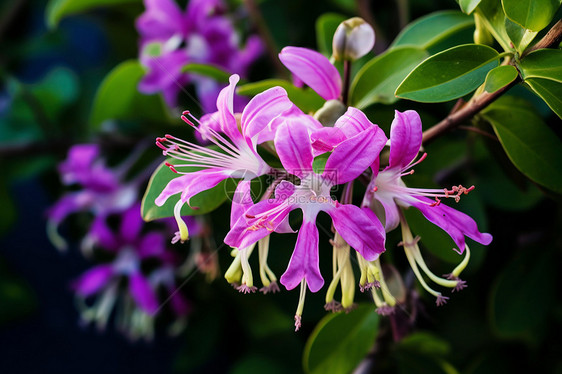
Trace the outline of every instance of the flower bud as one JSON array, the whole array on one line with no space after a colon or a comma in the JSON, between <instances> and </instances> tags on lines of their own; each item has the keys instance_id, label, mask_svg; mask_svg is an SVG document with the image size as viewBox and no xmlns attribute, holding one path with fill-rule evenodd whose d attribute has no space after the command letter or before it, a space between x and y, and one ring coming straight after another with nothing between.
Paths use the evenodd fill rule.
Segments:
<instances>
[{"instance_id":1,"label":"flower bud","mask_svg":"<svg viewBox=\"0 0 562 374\"><path fill-rule=\"evenodd\" d=\"M373 48L375 41L375 33L372 27L361 18L355 17L342 22L337 28L333 38L333 57L337 60L357 60L369 52Z\"/></svg>"},{"instance_id":2,"label":"flower bud","mask_svg":"<svg viewBox=\"0 0 562 374\"><path fill-rule=\"evenodd\" d=\"M324 126L329 127L333 127L338 118L339 118L345 113L347 109L345 105L341 101L337 100L329 100L314 114L314 118L320 122Z\"/></svg>"}]
</instances>

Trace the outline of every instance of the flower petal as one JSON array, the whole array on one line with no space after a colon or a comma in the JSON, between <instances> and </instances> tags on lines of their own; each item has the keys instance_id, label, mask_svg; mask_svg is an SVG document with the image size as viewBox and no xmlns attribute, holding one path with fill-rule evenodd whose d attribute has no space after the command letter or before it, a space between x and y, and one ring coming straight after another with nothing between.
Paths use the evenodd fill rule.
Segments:
<instances>
[{"instance_id":1,"label":"flower petal","mask_svg":"<svg viewBox=\"0 0 562 374\"><path fill-rule=\"evenodd\" d=\"M87 297L96 293L105 286L114 274L112 265L100 265L90 269L83 274L76 280L72 283L72 287L80 296Z\"/></svg>"},{"instance_id":2,"label":"flower petal","mask_svg":"<svg viewBox=\"0 0 562 374\"><path fill-rule=\"evenodd\" d=\"M229 77L229 85L221 90L217 99L217 107L219 114L219 120L222 132L226 134L235 144L240 144L245 141L238 128L237 122L234 115L234 96L236 85L240 78L236 73Z\"/></svg>"},{"instance_id":3,"label":"flower petal","mask_svg":"<svg viewBox=\"0 0 562 374\"><path fill-rule=\"evenodd\" d=\"M322 124L311 116L304 113L296 106L292 104L292 107L271 121L267 127L259 133L257 143L260 144L266 141L273 140L280 125L285 122L288 123L289 128L299 126L304 127L311 133L323 128Z\"/></svg>"},{"instance_id":4,"label":"flower petal","mask_svg":"<svg viewBox=\"0 0 562 374\"><path fill-rule=\"evenodd\" d=\"M121 244L112 231L108 226L106 222L106 216L96 215L94 220L91 226L90 230L88 234L94 241L97 244L108 250L118 250Z\"/></svg>"},{"instance_id":5,"label":"flower petal","mask_svg":"<svg viewBox=\"0 0 562 374\"><path fill-rule=\"evenodd\" d=\"M314 219L313 221L304 221L299 231L297 241L287 269L281 277L280 282L289 290L293 289L301 283L302 279L305 279L311 292L317 292L322 288L324 281L320 272L319 263L319 255L318 251L319 235Z\"/></svg>"},{"instance_id":6,"label":"flower petal","mask_svg":"<svg viewBox=\"0 0 562 374\"><path fill-rule=\"evenodd\" d=\"M162 233L153 231L148 233L143 236L138 245L137 250L138 256L142 259L150 257L159 257L165 254L166 240Z\"/></svg>"},{"instance_id":7,"label":"flower petal","mask_svg":"<svg viewBox=\"0 0 562 374\"><path fill-rule=\"evenodd\" d=\"M393 230L399 225L400 219L399 212L399 208L392 196L386 196L380 193L375 193L375 199L371 205L379 203L382 205L384 212L384 219L381 218L387 233ZM375 208L372 205L371 208Z\"/></svg>"},{"instance_id":8,"label":"flower petal","mask_svg":"<svg viewBox=\"0 0 562 374\"><path fill-rule=\"evenodd\" d=\"M245 137L252 138L266 127L272 119L276 117L293 106L293 104L289 99L286 91L281 87L273 87L253 97L243 111L241 121L242 132Z\"/></svg>"},{"instance_id":9,"label":"flower petal","mask_svg":"<svg viewBox=\"0 0 562 374\"><path fill-rule=\"evenodd\" d=\"M230 174L229 170L218 169L220 170L207 169L192 172L173 179L169 182L160 194L155 200L156 205L161 206L166 202L168 198L181 192L182 193L181 197L182 201L189 203L190 198L201 192L214 187L223 180L229 178Z\"/></svg>"},{"instance_id":10,"label":"flower petal","mask_svg":"<svg viewBox=\"0 0 562 374\"><path fill-rule=\"evenodd\" d=\"M327 212L332 218L335 229L347 243L361 254L366 260L371 261L377 259L380 254L385 251L385 231L383 226L373 212L367 208L360 208L351 204L341 204Z\"/></svg>"},{"instance_id":11,"label":"flower petal","mask_svg":"<svg viewBox=\"0 0 562 374\"><path fill-rule=\"evenodd\" d=\"M230 221L231 228L241 216L242 217L246 210L253 205L252 195L251 190L251 181L240 181L237 186L236 190L232 199L232 203Z\"/></svg>"},{"instance_id":12,"label":"flower petal","mask_svg":"<svg viewBox=\"0 0 562 374\"><path fill-rule=\"evenodd\" d=\"M334 128L338 128L345 134L346 138L350 138L367 129L371 127L376 125L371 122L362 111L358 109L353 107L349 107L345 113L338 119L334 125Z\"/></svg>"},{"instance_id":13,"label":"flower petal","mask_svg":"<svg viewBox=\"0 0 562 374\"><path fill-rule=\"evenodd\" d=\"M314 155L318 155L327 152L331 152L335 146L336 146L347 139L346 135L344 133L341 129L333 127L324 127L312 132L310 138L311 136L312 146L314 151Z\"/></svg>"},{"instance_id":14,"label":"flower petal","mask_svg":"<svg viewBox=\"0 0 562 374\"><path fill-rule=\"evenodd\" d=\"M179 7L174 0L144 0L146 10L136 21L136 27L143 38L167 39L182 29L182 13Z\"/></svg>"},{"instance_id":15,"label":"flower petal","mask_svg":"<svg viewBox=\"0 0 562 374\"><path fill-rule=\"evenodd\" d=\"M226 244L236 248L246 248L275 231L279 227L285 228L284 224L288 215L293 208L286 200L264 200L254 205L247 210L245 214L238 219L226 236L224 240Z\"/></svg>"},{"instance_id":16,"label":"flower petal","mask_svg":"<svg viewBox=\"0 0 562 374\"><path fill-rule=\"evenodd\" d=\"M129 280L129 290L132 297L135 301L138 306L149 315L153 315L158 311L159 306L156 294L149 282L139 271L130 275Z\"/></svg>"},{"instance_id":17,"label":"flower petal","mask_svg":"<svg viewBox=\"0 0 562 374\"><path fill-rule=\"evenodd\" d=\"M475 241L484 245L488 245L492 240L492 235L479 232L476 222L469 216L442 203L436 206L430 206L434 201L423 197L418 197L413 201L409 201L411 205L420 210L426 219L438 226L450 235L458 247L458 252L462 254L465 248L465 235Z\"/></svg>"},{"instance_id":18,"label":"flower petal","mask_svg":"<svg viewBox=\"0 0 562 374\"><path fill-rule=\"evenodd\" d=\"M125 241L130 243L134 242L137 238L140 232L144 222L141 217L141 213L140 204L135 204L130 208L123 213L120 228L120 235Z\"/></svg>"},{"instance_id":19,"label":"flower petal","mask_svg":"<svg viewBox=\"0 0 562 374\"><path fill-rule=\"evenodd\" d=\"M274 139L275 144L275 148L284 167L288 172L301 178L305 175L309 174L312 170L313 157L312 148L308 131L305 126L290 126L290 121L283 121L279 126Z\"/></svg>"},{"instance_id":20,"label":"flower petal","mask_svg":"<svg viewBox=\"0 0 562 374\"><path fill-rule=\"evenodd\" d=\"M368 168L375 161L386 142L386 137L381 129L378 126L374 125L362 132L348 139L336 146L326 163L324 172L322 177L331 181L335 184L340 184L348 182L356 178Z\"/></svg>"},{"instance_id":21,"label":"flower petal","mask_svg":"<svg viewBox=\"0 0 562 374\"><path fill-rule=\"evenodd\" d=\"M418 113L412 110L403 112L395 111L395 117L391 125L390 138L390 150L389 167L392 168L398 167L403 168L412 162L415 158L420 150L422 139L422 124Z\"/></svg>"},{"instance_id":22,"label":"flower petal","mask_svg":"<svg viewBox=\"0 0 562 374\"><path fill-rule=\"evenodd\" d=\"M342 87L342 82L338 71L325 56L315 51L306 48L294 47L285 47L279 55L279 59L291 72L305 83L326 100L338 99L341 93Z\"/></svg>"}]
</instances>

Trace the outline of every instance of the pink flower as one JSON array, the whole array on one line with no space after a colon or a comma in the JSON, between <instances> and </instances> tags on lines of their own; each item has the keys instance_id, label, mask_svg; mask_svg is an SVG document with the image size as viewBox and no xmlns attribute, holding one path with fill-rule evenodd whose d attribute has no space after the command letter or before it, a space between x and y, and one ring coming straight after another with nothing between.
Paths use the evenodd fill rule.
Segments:
<instances>
[{"instance_id":1,"label":"pink flower","mask_svg":"<svg viewBox=\"0 0 562 374\"><path fill-rule=\"evenodd\" d=\"M210 78L182 73L181 69L189 63L202 63L214 65L230 72L235 72L245 75L250 65L262 52L263 47L259 38L255 36L248 38L245 49L239 49L239 38L230 21L223 13L225 8L221 0L190 0L186 10L182 11L174 0L145 0L146 11L138 18L136 25L141 37L140 60L149 70L139 85L139 91L148 94L162 92L168 105L175 106L177 101L177 95L183 86L193 82L205 113L211 111L220 89L219 84Z\"/></svg>"},{"instance_id":2,"label":"pink flower","mask_svg":"<svg viewBox=\"0 0 562 374\"><path fill-rule=\"evenodd\" d=\"M465 248L465 236L470 238L482 244L487 245L492 241L492 236L487 233L480 233L474 220L467 215L441 203L440 198L452 198L458 201L461 195L470 192L474 187L466 188L462 186L454 187L450 190L444 189L427 189L407 187L401 178L412 173L413 166L422 161L426 157L425 153L418 161L414 162L421 147L422 135L422 125L419 115L414 111L410 110L402 113L397 111L391 127L390 142L390 154L389 165L383 171L374 170L372 179L363 203L364 206L370 206L374 199L384 207L384 224L387 232L397 227L400 221L399 207L406 208L412 206L420 210L426 219L443 229L452 237L458 247L458 251L462 254Z\"/></svg>"}]
</instances>

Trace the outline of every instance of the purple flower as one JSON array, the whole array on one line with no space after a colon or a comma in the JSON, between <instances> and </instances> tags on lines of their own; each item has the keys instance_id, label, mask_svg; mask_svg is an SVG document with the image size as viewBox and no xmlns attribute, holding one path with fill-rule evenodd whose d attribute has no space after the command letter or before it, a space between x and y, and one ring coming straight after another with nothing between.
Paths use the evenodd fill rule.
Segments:
<instances>
[{"instance_id":1,"label":"purple flower","mask_svg":"<svg viewBox=\"0 0 562 374\"><path fill-rule=\"evenodd\" d=\"M152 230L142 234L144 223L140 216L140 205L136 204L121 215L121 221L118 231L114 232L108 225L106 218L96 217L88 236L98 250L107 253L104 257L111 256L112 260L95 266L80 276L73 284L73 288L82 303L82 319L86 322L95 321L100 328L104 328L114 307L118 302L122 305L119 309L121 314L118 319L127 333L134 337L139 334L150 338L154 318L162 306L157 293L161 288L170 296L170 306L178 318L184 318L190 309L188 301L177 291L175 272L179 264L179 257L166 249L166 232ZM142 263L149 259L159 265L148 273L142 269ZM86 305L86 299L95 299L92 306ZM142 325L135 325L135 318L142 318Z\"/></svg>"},{"instance_id":2,"label":"purple flower","mask_svg":"<svg viewBox=\"0 0 562 374\"><path fill-rule=\"evenodd\" d=\"M198 128L185 116L190 112L185 112L182 119L218 148L218 151L185 141L170 135L157 139L156 144L163 149L164 155L172 157L182 163L168 164L172 171L183 175L171 180L154 202L161 207L171 196L182 193L173 211L180 229L181 240L186 241L188 233L184 228L179 217L182 205L188 203L190 198L203 191L210 189L226 179L231 178L249 180L268 173L272 170L258 154L256 148L258 143L273 138L278 125L276 118L285 112L292 121L306 116L290 102L284 89L276 86L254 97L244 109L238 121L233 111L233 103L235 87L240 77L234 74L230 79L230 84L221 91L217 100L217 112L208 117ZM198 166L203 170L192 172L184 169Z\"/></svg>"},{"instance_id":3,"label":"purple flower","mask_svg":"<svg viewBox=\"0 0 562 374\"><path fill-rule=\"evenodd\" d=\"M282 181L275 190L275 198L262 201L249 208L243 216L238 219L225 239L226 244L239 248L245 248L278 229L286 219L290 211L299 208L303 211L303 223L297 239L296 247L287 270L280 280L288 289L294 288L304 279L312 292L318 291L324 283L318 267L318 231L316 227L316 216L321 211L327 212L332 218L335 228L348 243L369 260L375 259L384 249L384 235L383 228L372 212L367 209L363 210L351 204L341 204L330 195L330 188L335 185L350 182L362 173L374 160L386 142L386 138L380 129L374 125L362 132L338 145L328 159L323 173L319 174L313 171L312 165L313 159L312 147L307 129L301 126L291 126L287 123L282 123L279 127L275 140L276 149L285 170L301 179L300 186L287 181Z\"/></svg>"},{"instance_id":4,"label":"purple flower","mask_svg":"<svg viewBox=\"0 0 562 374\"><path fill-rule=\"evenodd\" d=\"M279 58L284 65L301 81L305 83L326 100L337 100L340 96L342 92L342 81L338 71L334 65L324 56L318 52L306 48L289 46L282 49Z\"/></svg>"},{"instance_id":5,"label":"purple flower","mask_svg":"<svg viewBox=\"0 0 562 374\"><path fill-rule=\"evenodd\" d=\"M67 159L59 165L59 170L63 183L67 185L76 184L83 188L77 191L67 193L48 210L48 232L53 243L60 249L66 249L66 243L57 231L59 225L68 215L80 211L88 211L99 217L105 217L109 214L121 212L128 208L134 203L137 196L138 180L130 183L122 183L123 176L126 171L124 167L114 170L107 168L99 155L99 147L94 144L74 145L69 151Z\"/></svg>"},{"instance_id":6,"label":"purple flower","mask_svg":"<svg viewBox=\"0 0 562 374\"><path fill-rule=\"evenodd\" d=\"M383 170L379 172L375 170L363 204L369 206L374 199L384 207L384 224L387 232L397 227L400 221L399 207L406 208L412 206L420 210L427 219L441 228L451 236L458 247L458 252L462 254L465 247L465 236L470 238L482 244L487 245L492 241L492 236L487 233L480 233L474 220L465 214L439 202L443 198L452 198L457 202L462 194L466 194L475 187L466 188L462 186L454 187L450 190L444 189L424 189L407 187L402 180L403 177L412 173L412 167L424 159L426 154L414 163L421 146L422 136L422 125L419 115L414 111L410 110L402 113L397 111L391 126L389 165Z\"/></svg>"},{"instance_id":7,"label":"purple flower","mask_svg":"<svg viewBox=\"0 0 562 374\"><path fill-rule=\"evenodd\" d=\"M422 124L418 114L412 110L401 113L397 111L391 127L389 165L379 172L378 159L373 166L373 176L366 193L362 205L374 210L383 223L387 232L392 230L400 224L403 239L400 244L403 248L410 266L423 288L435 297L437 306L445 304L448 298L428 285L423 275L435 283L458 291L466 287L466 283L458 277L468 264L470 252L465 240L465 236L487 246L492 240L491 234L479 232L475 221L467 215L441 203L442 198L452 198L458 202L461 196L471 191L474 187L466 188L461 185L450 189L428 189L407 187L401 178L412 173L413 167L424 159L428 154L424 154L416 161L422 140ZM425 263L418 244L420 237L414 237L401 209L413 207L421 211L426 219L440 227L451 236L458 248L458 253L467 253L461 262L445 279L434 274ZM370 263L358 258L362 276L362 289L371 289L379 313L384 315L392 313L398 301L388 292L383 291L387 289L380 262ZM382 291L380 297L375 287L380 287Z\"/></svg>"},{"instance_id":8,"label":"purple flower","mask_svg":"<svg viewBox=\"0 0 562 374\"><path fill-rule=\"evenodd\" d=\"M229 19L223 15L224 7L221 0L190 0L186 10L182 11L173 0L145 0L146 11L138 18L136 25L141 37L140 58L141 62L149 71L139 84L139 90L146 94L162 92L167 103L171 106L176 106L177 95L183 86L193 82L205 113L211 111L221 86L210 78L182 73L181 69L188 63L202 63L214 65L230 72L235 72L245 75L249 66L262 52L262 44L258 37L254 36L249 37L243 50L239 49L239 39Z\"/></svg>"}]
</instances>

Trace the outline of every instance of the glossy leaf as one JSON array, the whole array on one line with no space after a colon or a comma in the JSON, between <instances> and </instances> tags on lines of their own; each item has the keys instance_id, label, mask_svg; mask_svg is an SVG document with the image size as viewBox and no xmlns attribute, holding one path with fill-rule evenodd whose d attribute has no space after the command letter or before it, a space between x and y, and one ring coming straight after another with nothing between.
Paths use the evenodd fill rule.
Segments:
<instances>
[{"instance_id":1,"label":"glossy leaf","mask_svg":"<svg viewBox=\"0 0 562 374\"><path fill-rule=\"evenodd\" d=\"M473 91L483 83L488 72L499 65L497 52L488 46L475 44L468 44L451 48L428 58L415 68L398 87L395 94L399 97L422 102L444 102L461 97Z\"/></svg>"},{"instance_id":2,"label":"glossy leaf","mask_svg":"<svg viewBox=\"0 0 562 374\"><path fill-rule=\"evenodd\" d=\"M283 87L287 92L290 100L306 113L307 112L313 112L320 108L324 104L325 100L321 98L318 94L309 88L302 89L296 87L288 81L276 79L269 79L267 80L260 81L242 85L237 88L237 93L246 96L254 96L272 87L279 86Z\"/></svg>"},{"instance_id":3,"label":"glossy leaf","mask_svg":"<svg viewBox=\"0 0 562 374\"><path fill-rule=\"evenodd\" d=\"M359 363L373 346L377 333L379 319L372 304L364 304L349 313L341 313L328 315L321 320L308 339L304 352L303 364L306 373L319 373L346 374L351 372Z\"/></svg>"},{"instance_id":4,"label":"glossy leaf","mask_svg":"<svg viewBox=\"0 0 562 374\"><path fill-rule=\"evenodd\" d=\"M556 49L542 49L531 53L521 60L520 67L524 81L537 95L541 97L554 112L562 119L562 50Z\"/></svg>"},{"instance_id":5,"label":"glossy leaf","mask_svg":"<svg viewBox=\"0 0 562 374\"><path fill-rule=\"evenodd\" d=\"M170 197L163 206L157 206L154 202L169 181L183 175L172 172L163 162L155 171L150 180L142 200L142 205L141 210L142 216L145 221L151 221L159 218L172 217L175 204L178 201L180 194ZM190 201L191 206L198 209L190 208L186 203L182 208L181 215L199 215L207 213L219 207L228 197L227 191L234 191L236 182L230 179L222 182L213 188L200 193L194 196ZM166 160L172 164L184 162L173 159ZM194 171L199 169L193 168Z\"/></svg>"},{"instance_id":6,"label":"glossy leaf","mask_svg":"<svg viewBox=\"0 0 562 374\"><path fill-rule=\"evenodd\" d=\"M534 31L540 31L550 23L560 4L560 0L502 0L502 6L507 17L525 28Z\"/></svg>"},{"instance_id":7,"label":"glossy leaf","mask_svg":"<svg viewBox=\"0 0 562 374\"><path fill-rule=\"evenodd\" d=\"M529 54L522 59L519 65L522 72L522 76L524 79L533 78L542 78L562 83L562 50L558 49L540 49Z\"/></svg>"},{"instance_id":8,"label":"glossy leaf","mask_svg":"<svg viewBox=\"0 0 562 374\"><path fill-rule=\"evenodd\" d=\"M496 0L482 0L479 4L475 11L475 17L479 17L480 21L498 42L504 50L508 51L512 49L510 45L510 39L507 34L505 28L505 23L506 17L502 8L500 1Z\"/></svg>"},{"instance_id":9,"label":"glossy leaf","mask_svg":"<svg viewBox=\"0 0 562 374\"><path fill-rule=\"evenodd\" d=\"M46 21L49 28L56 28L61 19L70 15L74 15L80 13L99 7L110 6L134 3L140 3L142 0L50 0L47 5L45 13Z\"/></svg>"},{"instance_id":10,"label":"glossy leaf","mask_svg":"<svg viewBox=\"0 0 562 374\"><path fill-rule=\"evenodd\" d=\"M558 116L558 117L562 118L562 84L551 80L535 78L530 78L524 82L539 96L544 100L547 104Z\"/></svg>"},{"instance_id":11,"label":"glossy leaf","mask_svg":"<svg viewBox=\"0 0 562 374\"><path fill-rule=\"evenodd\" d=\"M481 1L482 0L458 0L459 5L462 11L467 14L471 14Z\"/></svg>"},{"instance_id":12,"label":"glossy leaf","mask_svg":"<svg viewBox=\"0 0 562 374\"><path fill-rule=\"evenodd\" d=\"M427 52L420 48L409 46L403 46L390 49L389 51L371 60L363 66L357 74L354 79L350 89L350 99L351 105L361 109L366 107L374 103L379 103L390 104L398 100L394 95L395 90L410 71L428 56Z\"/></svg>"},{"instance_id":13,"label":"glossy leaf","mask_svg":"<svg viewBox=\"0 0 562 374\"><path fill-rule=\"evenodd\" d=\"M526 48L533 40L539 32L529 30L522 27L516 23L505 17L505 29L508 36L517 51L521 54Z\"/></svg>"},{"instance_id":14,"label":"glossy leaf","mask_svg":"<svg viewBox=\"0 0 562 374\"><path fill-rule=\"evenodd\" d=\"M143 68L137 60L130 60L122 63L115 67L105 78L98 89L94 101L90 119L90 123L95 127L97 127L106 120L140 119L158 122L167 121L169 118L166 108L161 98L156 95L145 95L140 93L137 88L139 82L145 73Z\"/></svg>"},{"instance_id":15,"label":"glossy leaf","mask_svg":"<svg viewBox=\"0 0 562 374\"><path fill-rule=\"evenodd\" d=\"M218 67L212 65L193 63L191 63L186 65L182 68L182 72L202 75L208 77L212 78L219 82L228 83L231 74L229 72L225 71Z\"/></svg>"},{"instance_id":16,"label":"glossy leaf","mask_svg":"<svg viewBox=\"0 0 562 374\"><path fill-rule=\"evenodd\" d=\"M322 53L327 56L331 55L332 51L332 44L333 36L339 24L348 18L340 14L332 13L327 13L322 15L317 19L316 24L316 34L318 50Z\"/></svg>"},{"instance_id":17,"label":"glossy leaf","mask_svg":"<svg viewBox=\"0 0 562 374\"><path fill-rule=\"evenodd\" d=\"M486 77L485 84L485 92L492 93L506 86L517 78L518 74L517 70L514 66L510 65L502 65L504 66L499 66L491 70Z\"/></svg>"},{"instance_id":18,"label":"glossy leaf","mask_svg":"<svg viewBox=\"0 0 562 374\"><path fill-rule=\"evenodd\" d=\"M474 18L457 11L440 11L424 16L413 22L401 31L390 47L404 46L405 45L412 46L424 49L428 49L436 45L447 38L462 30L474 27Z\"/></svg>"},{"instance_id":19,"label":"glossy leaf","mask_svg":"<svg viewBox=\"0 0 562 374\"><path fill-rule=\"evenodd\" d=\"M532 251L530 247L526 249L509 264L499 276L490 296L490 314L491 324L495 333L504 338L517 338L532 341L536 341L545 327L546 317L551 309L550 307L554 299L550 296L556 294L555 271L556 273L555 262L549 253Z\"/></svg>"},{"instance_id":20,"label":"glossy leaf","mask_svg":"<svg viewBox=\"0 0 562 374\"><path fill-rule=\"evenodd\" d=\"M484 111L483 115L492 125L508 157L521 172L533 181L558 193L562 193L562 143L557 136L541 119L524 100L511 97L503 97Z\"/></svg>"}]
</instances>

